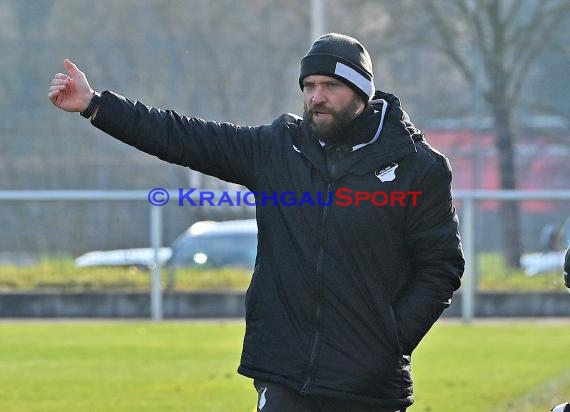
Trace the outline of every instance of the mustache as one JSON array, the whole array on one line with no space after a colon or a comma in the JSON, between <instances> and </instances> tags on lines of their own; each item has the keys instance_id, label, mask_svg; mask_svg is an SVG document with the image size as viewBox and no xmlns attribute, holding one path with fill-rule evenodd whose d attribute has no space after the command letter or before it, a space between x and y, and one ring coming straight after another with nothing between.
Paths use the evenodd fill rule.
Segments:
<instances>
[{"instance_id":1,"label":"mustache","mask_svg":"<svg viewBox=\"0 0 570 412\"><path fill-rule=\"evenodd\" d=\"M307 111L312 114L316 112L327 113L333 113L333 111L329 109L326 105L318 104L314 104L307 108L308 109Z\"/></svg>"}]
</instances>

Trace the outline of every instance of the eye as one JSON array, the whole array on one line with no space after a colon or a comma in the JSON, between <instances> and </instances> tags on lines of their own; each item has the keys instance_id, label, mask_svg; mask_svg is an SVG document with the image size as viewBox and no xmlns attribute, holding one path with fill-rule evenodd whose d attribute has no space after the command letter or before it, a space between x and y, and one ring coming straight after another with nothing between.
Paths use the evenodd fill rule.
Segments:
<instances>
[{"instance_id":1,"label":"eye","mask_svg":"<svg viewBox=\"0 0 570 412\"><path fill-rule=\"evenodd\" d=\"M314 84L312 83L307 82L303 84L303 90L308 90L306 91L314 89Z\"/></svg>"}]
</instances>

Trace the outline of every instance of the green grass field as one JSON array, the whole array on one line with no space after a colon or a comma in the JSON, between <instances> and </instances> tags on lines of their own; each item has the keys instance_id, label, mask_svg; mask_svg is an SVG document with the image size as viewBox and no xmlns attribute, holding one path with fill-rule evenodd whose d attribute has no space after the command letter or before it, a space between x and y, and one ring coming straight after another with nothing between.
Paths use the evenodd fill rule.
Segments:
<instances>
[{"instance_id":1,"label":"green grass field","mask_svg":"<svg viewBox=\"0 0 570 412\"><path fill-rule=\"evenodd\" d=\"M59 411L211 411L252 412L255 401L255 393L249 380L240 376L235 372L239 359L243 330L242 322L218 323L164 322L159 324L147 322L0 322L0 412ZM416 404L409 410L413 412L479 412L504 411L531 412L548 411L554 405L570 399L570 323L502 323L466 325L443 322L435 326L414 354L414 374L416 386Z\"/></svg>"}]
</instances>

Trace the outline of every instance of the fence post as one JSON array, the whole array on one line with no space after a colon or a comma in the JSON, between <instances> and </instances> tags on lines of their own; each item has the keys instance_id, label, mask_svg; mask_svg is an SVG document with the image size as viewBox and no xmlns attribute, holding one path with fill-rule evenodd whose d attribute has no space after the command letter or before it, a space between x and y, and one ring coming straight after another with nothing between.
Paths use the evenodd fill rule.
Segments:
<instances>
[{"instance_id":1,"label":"fence post","mask_svg":"<svg viewBox=\"0 0 570 412\"><path fill-rule=\"evenodd\" d=\"M473 205L474 201L473 197L468 196L464 198L464 213L462 221L463 230L462 237L462 241L465 258L465 269L462 281L462 289L461 293L462 299L462 319L464 323L470 323L474 317L475 295L475 258L475 234L474 209Z\"/></svg>"},{"instance_id":2,"label":"fence post","mask_svg":"<svg viewBox=\"0 0 570 412\"><path fill-rule=\"evenodd\" d=\"M159 252L162 242L162 207L151 205L150 224L150 235L151 247L153 250L153 259L151 277L151 289L150 293L151 309L151 317L153 321L160 321L163 315L162 302L161 273L161 263L159 257Z\"/></svg>"}]
</instances>

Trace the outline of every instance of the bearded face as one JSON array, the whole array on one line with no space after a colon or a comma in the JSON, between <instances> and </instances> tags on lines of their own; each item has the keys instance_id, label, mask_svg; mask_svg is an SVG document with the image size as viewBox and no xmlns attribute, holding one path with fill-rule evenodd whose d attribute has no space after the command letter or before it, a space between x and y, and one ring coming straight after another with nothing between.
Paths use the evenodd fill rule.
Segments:
<instances>
[{"instance_id":1,"label":"bearded face","mask_svg":"<svg viewBox=\"0 0 570 412\"><path fill-rule=\"evenodd\" d=\"M338 109L334 109L324 104L316 104L304 103L304 120L308 122L315 137L321 141L327 143L341 143L344 139L344 131L347 125L358 115L361 102L360 97L355 97L355 99L348 102L345 106Z\"/></svg>"},{"instance_id":2,"label":"bearded face","mask_svg":"<svg viewBox=\"0 0 570 412\"><path fill-rule=\"evenodd\" d=\"M319 75L312 75L305 78L303 82L304 108L304 119L309 125L316 138L326 143L341 143L345 138L344 133L346 126L364 109L364 102L354 91L344 83L337 79L332 77Z\"/></svg>"}]
</instances>

